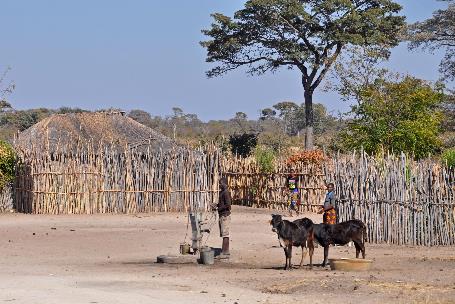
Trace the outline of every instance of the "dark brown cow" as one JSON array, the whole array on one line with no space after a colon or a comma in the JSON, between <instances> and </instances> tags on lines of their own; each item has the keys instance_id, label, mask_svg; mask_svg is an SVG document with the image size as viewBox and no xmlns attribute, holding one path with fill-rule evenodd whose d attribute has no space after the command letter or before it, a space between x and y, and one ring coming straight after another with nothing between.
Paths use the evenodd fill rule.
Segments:
<instances>
[{"instance_id":1,"label":"dark brown cow","mask_svg":"<svg viewBox=\"0 0 455 304\"><path fill-rule=\"evenodd\" d=\"M329 246L333 244L340 245L345 245L351 241L354 242L356 249L356 258L358 258L361 250L363 259L365 259L366 226L361 220L350 220L337 224L315 224L313 227L314 237L321 246L324 247L324 260L322 264L323 268L327 264L328 256Z\"/></svg>"},{"instance_id":2,"label":"dark brown cow","mask_svg":"<svg viewBox=\"0 0 455 304\"><path fill-rule=\"evenodd\" d=\"M313 222L309 219L305 218L297 220L293 222L283 220L281 215L277 215L273 214L270 222L272 226L272 231L276 232L281 246L284 250L286 259L285 268L283 269L292 269L292 247L294 246L302 248L302 256L300 264L300 268L302 266L305 255L304 250L308 246L310 259L310 267L312 270L312 258L314 250L313 239Z\"/></svg>"}]
</instances>

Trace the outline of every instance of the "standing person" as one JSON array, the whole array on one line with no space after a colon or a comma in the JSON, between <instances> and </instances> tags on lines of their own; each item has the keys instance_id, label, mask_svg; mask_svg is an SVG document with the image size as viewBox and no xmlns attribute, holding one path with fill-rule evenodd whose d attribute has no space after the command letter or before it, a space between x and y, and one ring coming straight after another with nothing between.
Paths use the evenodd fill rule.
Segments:
<instances>
[{"instance_id":1,"label":"standing person","mask_svg":"<svg viewBox=\"0 0 455 304\"><path fill-rule=\"evenodd\" d=\"M289 213L291 217L293 216L292 211L296 211L296 214L299 215L298 206L300 205L299 200L299 195L298 178L295 173L293 169L291 171L291 175L289 176L287 180L287 184L289 192Z\"/></svg>"},{"instance_id":2,"label":"standing person","mask_svg":"<svg viewBox=\"0 0 455 304\"><path fill-rule=\"evenodd\" d=\"M228 188L227 179L223 177L220 180L220 188L219 201L217 206L217 210L219 215L219 219L220 237L222 237L222 249L221 253L219 257L222 258L229 258L230 254L229 247L230 227L231 217L230 218L231 210L231 197Z\"/></svg>"},{"instance_id":3,"label":"standing person","mask_svg":"<svg viewBox=\"0 0 455 304\"><path fill-rule=\"evenodd\" d=\"M329 183L328 185L327 183L327 192L323 206L323 223L326 224L336 224L337 218L337 216L335 208L335 202L336 200L334 190L334 185L333 183Z\"/></svg>"}]
</instances>

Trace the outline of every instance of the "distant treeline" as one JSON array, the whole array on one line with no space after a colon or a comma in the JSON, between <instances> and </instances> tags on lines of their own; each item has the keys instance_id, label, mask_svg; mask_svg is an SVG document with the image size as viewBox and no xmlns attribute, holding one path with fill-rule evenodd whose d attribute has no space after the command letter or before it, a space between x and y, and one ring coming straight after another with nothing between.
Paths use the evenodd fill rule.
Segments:
<instances>
[{"instance_id":1,"label":"distant treeline","mask_svg":"<svg viewBox=\"0 0 455 304\"><path fill-rule=\"evenodd\" d=\"M357 104L353 105L350 112L336 117L328 112L323 104L314 104L314 123L315 145L319 148L328 151L339 151L346 152L361 148L369 154L375 154L384 151L404 152L418 159L441 154L455 164L455 98L452 92L443 93L438 86L409 76L390 81L383 79L360 89L357 98ZM153 115L145 111L137 109L129 111L126 115L138 122L158 131L182 144L196 146L214 142L224 149L244 156L252 154L258 146L276 155L290 147L303 147L304 140L305 116L304 105L286 101L261 110L259 118L252 119L242 112L237 112L232 118L225 120L212 120L205 122L198 118L197 114L187 113L182 109L177 107L172 108L172 114L165 116ZM15 110L4 100L0 106L0 139L11 142L15 133L25 130L41 120L53 114L79 113L87 110L64 107L57 109L44 108L24 110Z\"/></svg>"},{"instance_id":2,"label":"distant treeline","mask_svg":"<svg viewBox=\"0 0 455 304\"><path fill-rule=\"evenodd\" d=\"M231 119L223 120L212 120L205 122L198 118L197 114L185 113L181 108L173 107L171 115L165 116L153 115L143 110L136 109L126 113L128 116L137 121L160 132L169 137L183 144L198 145L211 142L216 142L221 145L228 145L230 137L246 134L254 135L257 140L257 144L264 145L275 150L280 150L291 145L300 145L303 140L301 135L304 128L305 114L303 105L299 105L293 102L280 102L273 106L262 110L259 119L250 119L244 112L238 112ZM42 108L23 110L13 110L9 104L4 104L0 116L0 139L11 142L15 133L25 130L41 120L54 114L90 112L85 109L64 107L57 109ZM315 104L315 123L316 144L333 149L336 141L334 137L344 124L343 118L331 116L323 104Z\"/></svg>"}]
</instances>

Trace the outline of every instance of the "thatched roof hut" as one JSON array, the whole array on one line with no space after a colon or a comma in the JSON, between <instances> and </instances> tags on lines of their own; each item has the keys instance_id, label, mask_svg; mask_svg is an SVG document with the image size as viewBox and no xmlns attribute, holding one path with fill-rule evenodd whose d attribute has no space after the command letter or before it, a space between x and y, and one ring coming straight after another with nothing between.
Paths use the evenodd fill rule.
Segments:
<instances>
[{"instance_id":1,"label":"thatched roof hut","mask_svg":"<svg viewBox=\"0 0 455 304\"><path fill-rule=\"evenodd\" d=\"M96 150L101 145L112 145L122 150L127 147L136 148L140 150L148 148L168 150L174 147L174 141L148 127L143 125L128 117L122 112L87 112L85 113L55 114L45 119L19 134L15 141L15 146L22 149L55 152L65 147L66 150L69 147L77 147L89 145Z\"/></svg>"}]
</instances>

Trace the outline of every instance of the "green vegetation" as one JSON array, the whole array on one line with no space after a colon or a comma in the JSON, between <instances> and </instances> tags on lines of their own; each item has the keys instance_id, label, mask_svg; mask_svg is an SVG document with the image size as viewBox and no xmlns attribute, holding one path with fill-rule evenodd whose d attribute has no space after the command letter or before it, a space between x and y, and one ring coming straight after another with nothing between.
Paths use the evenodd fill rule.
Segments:
<instances>
[{"instance_id":1,"label":"green vegetation","mask_svg":"<svg viewBox=\"0 0 455 304\"><path fill-rule=\"evenodd\" d=\"M10 183L14 180L14 174L16 159L16 155L11 145L3 141L0 141L0 191L6 185Z\"/></svg>"},{"instance_id":2,"label":"green vegetation","mask_svg":"<svg viewBox=\"0 0 455 304\"><path fill-rule=\"evenodd\" d=\"M313 103L313 94L341 53L348 50L347 46L354 45L365 47L375 46L387 49L398 44L399 29L404 25L404 17L396 15L402 10L400 5L390 0L341 1L337 0L320 0L312 1L290 0L250 0L245 3L244 8L236 12L232 18L219 13L212 14L214 21L211 27L203 32L209 39L200 43L207 49L207 61L219 64L206 73L209 78L219 76L239 67L246 66L248 74L259 75L269 71L273 72L283 67L300 71L305 100L305 148L313 149L313 130L314 126Z\"/></svg>"},{"instance_id":3,"label":"green vegetation","mask_svg":"<svg viewBox=\"0 0 455 304\"><path fill-rule=\"evenodd\" d=\"M269 171L276 155L291 148L301 148L305 137L305 147L312 148L313 144L327 152L341 151L346 152L362 148L369 153L378 155L387 151L404 152L419 158L442 153L440 158L450 166L455 165L455 92L446 89L442 81L433 84L411 77L402 77L383 68L382 63L388 59L390 47L396 46L405 31L410 49L423 48L432 51L441 49L446 53L439 67L446 86L451 85L446 81L455 79L455 0L447 0L447 9L437 11L427 20L410 25L403 32L404 17L398 15L402 7L391 0L342 1L338 0L249 0L232 18L218 13L213 14L214 23L203 32L208 40L200 43L207 49L207 61L216 65L206 74L210 77L219 76L239 67L246 67L249 74L257 74L276 71L280 68L296 69L300 73L305 99L303 103L288 100L280 101L260 110L260 118L250 118L238 109L231 119L203 121L195 114L185 112L182 108L174 107L170 116L156 116L139 109L129 111L129 117L185 145L197 146L213 142L224 150L242 156L254 156L264 172ZM54 114L79 113L85 110L75 108L14 110L7 98L15 89L14 82L5 82L9 67L0 78L0 140L11 142L15 134ZM313 94L323 80L331 80L325 86L326 90L337 92L343 100L353 105L351 112L334 117L321 103L313 103ZM3 142L0 146L5 156L0 169L7 184L13 159L11 147Z\"/></svg>"},{"instance_id":4,"label":"green vegetation","mask_svg":"<svg viewBox=\"0 0 455 304\"><path fill-rule=\"evenodd\" d=\"M443 94L437 91L427 83L421 80L410 77L406 77L398 82L382 80L370 85L360 93L360 104L351 108L355 118L350 122L346 131L342 132L342 137L347 148L352 149L363 147L367 153L376 153L383 149L392 151L412 154L417 158L422 158L439 151L441 147L441 141L438 137L443 116L438 107L443 99Z\"/></svg>"},{"instance_id":5,"label":"green vegetation","mask_svg":"<svg viewBox=\"0 0 455 304\"><path fill-rule=\"evenodd\" d=\"M232 154L241 156L242 157L246 157L250 156L252 152L255 148L257 144L257 136L256 134L248 133L244 133L242 134L234 134L229 137L229 143L231 147L231 150Z\"/></svg>"},{"instance_id":6,"label":"green vegetation","mask_svg":"<svg viewBox=\"0 0 455 304\"><path fill-rule=\"evenodd\" d=\"M276 156L274 151L272 149L259 146L255 150L254 156L260 168L261 172L266 173L268 173L273 172L274 168L274 161Z\"/></svg>"},{"instance_id":7,"label":"green vegetation","mask_svg":"<svg viewBox=\"0 0 455 304\"><path fill-rule=\"evenodd\" d=\"M448 2L448 8L444 10L438 10L434 12L432 17L422 22L417 22L409 26L408 31L408 39L412 43L408 46L412 49L421 48L429 50L430 52L444 50L445 54L440 64L440 71L444 80L455 80L455 2L452 0L443 0Z\"/></svg>"},{"instance_id":8,"label":"green vegetation","mask_svg":"<svg viewBox=\"0 0 455 304\"><path fill-rule=\"evenodd\" d=\"M455 148L449 148L451 149L447 149L442 153L441 157L443 162L449 167L455 167Z\"/></svg>"},{"instance_id":9,"label":"green vegetation","mask_svg":"<svg viewBox=\"0 0 455 304\"><path fill-rule=\"evenodd\" d=\"M13 138L15 133L22 131L30 127L40 121L54 114L58 114L75 113L84 112L84 110L77 108L73 108L63 107L56 110L49 109L45 108L22 110L17 111L13 109L9 106L1 109L0 114L0 140L11 142Z\"/></svg>"}]
</instances>

